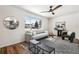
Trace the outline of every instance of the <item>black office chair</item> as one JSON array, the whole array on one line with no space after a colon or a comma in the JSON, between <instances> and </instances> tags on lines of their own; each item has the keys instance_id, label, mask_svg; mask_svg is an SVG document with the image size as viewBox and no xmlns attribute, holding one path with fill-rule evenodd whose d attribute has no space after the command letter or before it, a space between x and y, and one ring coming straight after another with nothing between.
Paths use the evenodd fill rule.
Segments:
<instances>
[{"instance_id":1,"label":"black office chair","mask_svg":"<svg viewBox=\"0 0 79 59\"><path fill-rule=\"evenodd\" d=\"M74 33L73 31L69 37L70 42L72 43L75 37L75 31Z\"/></svg>"},{"instance_id":2,"label":"black office chair","mask_svg":"<svg viewBox=\"0 0 79 59\"><path fill-rule=\"evenodd\" d=\"M75 36L75 32L72 32L71 35L68 35L67 32L63 32L62 35L62 39L63 41L66 37L70 40L71 44L74 40Z\"/></svg>"},{"instance_id":3,"label":"black office chair","mask_svg":"<svg viewBox=\"0 0 79 59\"><path fill-rule=\"evenodd\" d=\"M67 37L67 32L62 32L62 40L66 39L64 38Z\"/></svg>"}]
</instances>

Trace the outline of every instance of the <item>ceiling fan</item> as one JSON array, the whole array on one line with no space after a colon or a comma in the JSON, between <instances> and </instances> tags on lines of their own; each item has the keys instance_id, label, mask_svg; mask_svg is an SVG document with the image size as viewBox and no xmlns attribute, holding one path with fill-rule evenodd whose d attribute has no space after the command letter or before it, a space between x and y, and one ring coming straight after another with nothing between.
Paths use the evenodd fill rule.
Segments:
<instances>
[{"instance_id":1,"label":"ceiling fan","mask_svg":"<svg viewBox=\"0 0 79 59\"><path fill-rule=\"evenodd\" d=\"M53 6L50 6L50 9L47 11L43 11L39 13L51 12L54 16L55 13L53 11L57 9L63 5L58 5L58 7L57 5L54 9ZM53 9L52 10L52 8L53 8Z\"/></svg>"}]
</instances>

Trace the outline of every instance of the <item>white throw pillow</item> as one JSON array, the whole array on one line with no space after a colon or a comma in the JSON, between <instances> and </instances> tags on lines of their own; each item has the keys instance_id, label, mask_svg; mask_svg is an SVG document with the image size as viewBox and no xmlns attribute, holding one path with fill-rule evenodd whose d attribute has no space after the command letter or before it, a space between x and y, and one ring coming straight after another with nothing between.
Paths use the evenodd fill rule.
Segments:
<instances>
[{"instance_id":1,"label":"white throw pillow","mask_svg":"<svg viewBox=\"0 0 79 59\"><path fill-rule=\"evenodd\" d=\"M70 31L69 30L68 35L71 35L72 32Z\"/></svg>"},{"instance_id":2,"label":"white throw pillow","mask_svg":"<svg viewBox=\"0 0 79 59\"><path fill-rule=\"evenodd\" d=\"M33 37L35 34L36 36L36 31L32 32Z\"/></svg>"},{"instance_id":3,"label":"white throw pillow","mask_svg":"<svg viewBox=\"0 0 79 59\"><path fill-rule=\"evenodd\" d=\"M43 30L39 30L38 29L37 34L44 33L46 32Z\"/></svg>"}]
</instances>

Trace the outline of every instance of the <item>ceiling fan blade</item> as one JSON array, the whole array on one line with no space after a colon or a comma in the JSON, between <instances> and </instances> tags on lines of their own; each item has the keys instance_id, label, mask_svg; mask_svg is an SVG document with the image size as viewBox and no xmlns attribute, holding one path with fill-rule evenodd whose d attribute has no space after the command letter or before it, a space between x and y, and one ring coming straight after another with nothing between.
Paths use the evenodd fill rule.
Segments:
<instances>
[{"instance_id":1,"label":"ceiling fan blade","mask_svg":"<svg viewBox=\"0 0 79 59\"><path fill-rule=\"evenodd\" d=\"M49 12L51 11L41 11L43 12L39 12L42 13Z\"/></svg>"},{"instance_id":2,"label":"ceiling fan blade","mask_svg":"<svg viewBox=\"0 0 79 59\"><path fill-rule=\"evenodd\" d=\"M53 9L51 10L53 11L57 9L63 5L59 5L57 6Z\"/></svg>"}]
</instances>

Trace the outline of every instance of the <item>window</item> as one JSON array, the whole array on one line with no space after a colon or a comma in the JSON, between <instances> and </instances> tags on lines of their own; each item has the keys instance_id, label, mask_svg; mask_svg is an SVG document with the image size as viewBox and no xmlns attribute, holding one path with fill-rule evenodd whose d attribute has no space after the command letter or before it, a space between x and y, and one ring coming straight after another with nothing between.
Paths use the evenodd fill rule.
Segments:
<instances>
[{"instance_id":1,"label":"window","mask_svg":"<svg viewBox=\"0 0 79 59\"><path fill-rule=\"evenodd\" d=\"M25 18L24 16L25 20L25 28L28 28L37 29L41 28L41 19L37 17L26 16Z\"/></svg>"}]
</instances>

